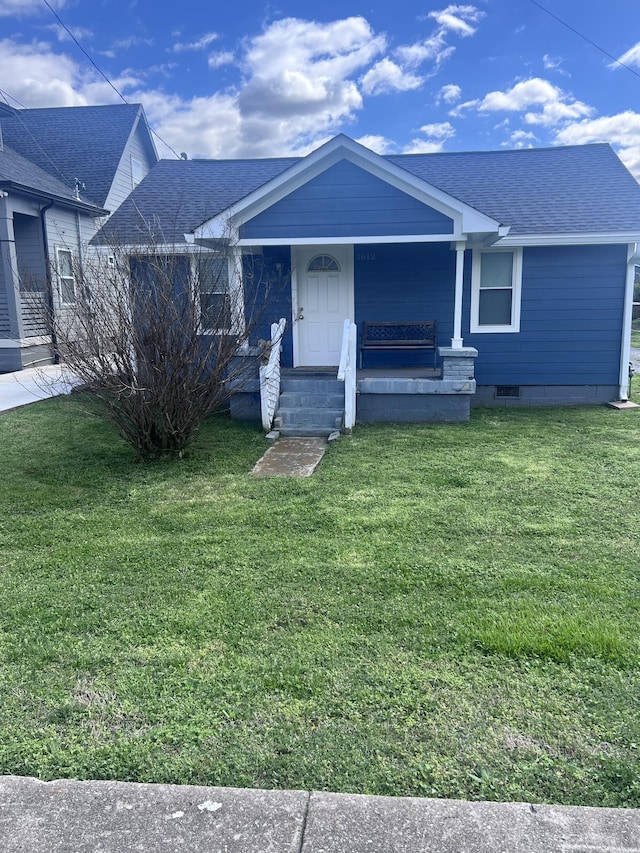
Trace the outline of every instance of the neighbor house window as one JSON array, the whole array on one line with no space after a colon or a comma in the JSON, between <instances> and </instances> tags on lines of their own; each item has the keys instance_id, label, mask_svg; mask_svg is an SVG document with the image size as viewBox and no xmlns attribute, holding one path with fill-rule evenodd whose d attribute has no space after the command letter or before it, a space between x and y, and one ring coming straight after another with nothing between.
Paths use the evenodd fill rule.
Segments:
<instances>
[{"instance_id":1,"label":"neighbor house window","mask_svg":"<svg viewBox=\"0 0 640 853\"><path fill-rule=\"evenodd\" d=\"M213 256L201 255L194 259L196 278L199 286L202 321L203 328L209 331L230 331L232 326L230 295L229 259L225 256Z\"/></svg>"},{"instance_id":2,"label":"neighbor house window","mask_svg":"<svg viewBox=\"0 0 640 853\"><path fill-rule=\"evenodd\" d=\"M60 297L63 304L75 304L76 298L75 279L73 267L73 256L70 250L58 248L57 251L57 270L58 274Z\"/></svg>"},{"instance_id":3,"label":"neighbor house window","mask_svg":"<svg viewBox=\"0 0 640 853\"><path fill-rule=\"evenodd\" d=\"M143 177L143 166L141 161L131 156L131 163L132 185L133 189L142 181Z\"/></svg>"},{"instance_id":4,"label":"neighbor house window","mask_svg":"<svg viewBox=\"0 0 640 853\"><path fill-rule=\"evenodd\" d=\"M471 333L485 332L489 333L518 332L520 328L520 301L522 270L522 249L508 249L474 250L472 264Z\"/></svg>"}]
</instances>

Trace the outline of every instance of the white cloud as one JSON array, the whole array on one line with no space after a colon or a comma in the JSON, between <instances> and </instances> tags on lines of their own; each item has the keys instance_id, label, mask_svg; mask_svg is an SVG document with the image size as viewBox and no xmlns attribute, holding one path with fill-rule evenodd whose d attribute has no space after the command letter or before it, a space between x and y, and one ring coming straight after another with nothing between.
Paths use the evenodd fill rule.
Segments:
<instances>
[{"instance_id":1,"label":"white cloud","mask_svg":"<svg viewBox=\"0 0 640 853\"><path fill-rule=\"evenodd\" d=\"M439 103L443 101L446 103L453 103L459 99L461 95L461 87L455 84L447 84L440 89L436 97L436 103Z\"/></svg>"},{"instance_id":2,"label":"white cloud","mask_svg":"<svg viewBox=\"0 0 640 853\"><path fill-rule=\"evenodd\" d=\"M476 28L472 26L470 22L475 23L485 14L472 5L451 5L440 11L429 12L428 17L433 18L440 26L444 30L451 30L461 36L469 36L475 34Z\"/></svg>"},{"instance_id":3,"label":"white cloud","mask_svg":"<svg viewBox=\"0 0 640 853\"><path fill-rule=\"evenodd\" d=\"M474 35L477 28L471 25L476 23L484 16L484 12L471 5L451 5L442 10L429 13L428 17L436 21L438 27L428 38L410 45L403 46L397 49L396 54L397 58L409 68L417 68L425 62L430 61L434 63L436 69L454 53L455 47L448 44L448 37L452 34L463 37Z\"/></svg>"},{"instance_id":4,"label":"white cloud","mask_svg":"<svg viewBox=\"0 0 640 853\"><path fill-rule=\"evenodd\" d=\"M517 149L533 147L533 142L537 140L537 138L533 132L529 132L522 130L517 130L510 134L509 141L504 143L503 142L503 147L511 146Z\"/></svg>"},{"instance_id":5,"label":"white cloud","mask_svg":"<svg viewBox=\"0 0 640 853\"><path fill-rule=\"evenodd\" d=\"M543 59L543 65L545 69L555 71L564 76L570 76L569 72L561 67L564 60L560 57L554 57L549 54L544 54Z\"/></svg>"},{"instance_id":6,"label":"white cloud","mask_svg":"<svg viewBox=\"0 0 640 853\"><path fill-rule=\"evenodd\" d=\"M368 95L374 95L396 91L408 91L418 89L422 84L424 79L404 70L387 57L386 57L374 65L361 79L361 84L363 92Z\"/></svg>"},{"instance_id":7,"label":"white cloud","mask_svg":"<svg viewBox=\"0 0 640 853\"><path fill-rule=\"evenodd\" d=\"M362 145L379 154L385 154L390 152L395 146L392 141L381 135L375 135L369 134L358 138L356 141Z\"/></svg>"},{"instance_id":8,"label":"white cloud","mask_svg":"<svg viewBox=\"0 0 640 853\"><path fill-rule=\"evenodd\" d=\"M621 67L620 63L624 65L632 66L634 65L640 67L640 41L619 57L617 62L613 62L609 64L610 68L615 69Z\"/></svg>"},{"instance_id":9,"label":"white cloud","mask_svg":"<svg viewBox=\"0 0 640 853\"><path fill-rule=\"evenodd\" d=\"M174 52L199 51L206 49L210 44L218 39L219 35L214 32L210 32L203 35L197 40L190 42L177 42L169 49Z\"/></svg>"},{"instance_id":10,"label":"white cloud","mask_svg":"<svg viewBox=\"0 0 640 853\"><path fill-rule=\"evenodd\" d=\"M429 137L433 137L441 139L447 139L452 137L455 135L455 131L452 125L448 122L443 122L441 123L434 123L421 126L420 131Z\"/></svg>"},{"instance_id":11,"label":"white cloud","mask_svg":"<svg viewBox=\"0 0 640 853\"><path fill-rule=\"evenodd\" d=\"M35 14L40 15L47 11L41 0L0 0L0 17L24 17ZM67 0L49 0L51 6L55 9L62 9L66 4Z\"/></svg>"},{"instance_id":12,"label":"white cloud","mask_svg":"<svg viewBox=\"0 0 640 853\"><path fill-rule=\"evenodd\" d=\"M582 102L574 99L558 87L541 78L531 78L516 84L506 91L493 91L474 104L460 105L459 109L463 106L475 106L480 112L509 111L521 112L533 107L542 107L538 112L527 112L524 120L529 124L538 124L551 127L556 126L577 118L589 116L594 112L593 108Z\"/></svg>"},{"instance_id":13,"label":"white cloud","mask_svg":"<svg viewBox=\"0 0 640 853\"><path fill-rule=\"evenodd\" d=\"M455 136L456 131L449 122L442 122L423 125L420 129L425 138L414 138L409 145L403 149L403 153L436 153L442 151L447 140Z\"/></svg>"},{"instance_id":14,"label":"white cloud","mask_svg":"<svg viewBox=\"0 0 640 853\"><path fill-rule=\"evenodd\" d=\"M215 52L209 55L207 62L210 68L215 69L225 65L232 64L235 60L235 56L233 52L229 51L222 51L218 52Z\"/></svg>"}]
</instances>

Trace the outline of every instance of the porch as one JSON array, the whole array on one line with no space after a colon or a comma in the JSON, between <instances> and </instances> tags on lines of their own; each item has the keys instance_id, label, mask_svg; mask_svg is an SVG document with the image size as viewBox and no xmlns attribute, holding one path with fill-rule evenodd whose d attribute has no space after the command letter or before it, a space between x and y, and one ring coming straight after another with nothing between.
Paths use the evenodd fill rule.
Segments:
<instances>
[{"instance_id":1,"label":"porch","mask_svg":"<svg viewBox=\"0 0 640 853\"><path fill-rule=\"evenodd\" d=\"M469 420L471 399L475 392L474 363L478 351L470 347L462 348L440 347L438 351L440 362L438 367L394 367L356 368L356 325L345 321L340 368L330 366L280 367L280 343L284 330L284 321L272 326L272 343L267 364L260 366L259 397L253 410L250 389L246 387L232 399L231 410L233 416L238 418L256 416L257 402L265 431L275 428L285 435L327 435L336 431L349 431L357 423L401 422L412 423L461 423Z\"/></svg>"}]
</instances>

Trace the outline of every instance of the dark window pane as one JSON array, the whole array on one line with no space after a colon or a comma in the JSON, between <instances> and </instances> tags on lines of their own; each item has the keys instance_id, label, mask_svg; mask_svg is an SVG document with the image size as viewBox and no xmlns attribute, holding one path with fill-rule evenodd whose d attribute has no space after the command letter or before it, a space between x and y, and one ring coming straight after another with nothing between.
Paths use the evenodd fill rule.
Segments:
<instances>
[{"instance_id":1,"label":"dark window pane","mask_svg":"<svg viewBox=\"0 0 640 853\"><path fill-rule=\"evenodd\" d=\"M209 257L204 255L196 258L196 272L200 287L201 293L221 293L228 292L229 286L229 274L228 261L226 257Z\"/></svg>"},{"instance_id":2,"label":"dark window pane","mask_svg":"<svg viewBox=\"0 0 640 853\"><path fill-rule=\"evenodd\" d=\"M479 292L479 325L511 325L511 317L512 293L511 289L486 289Z\"/></svg>"},{"instance_id":3,"label":"dark window pane","mask_svg":"<svg viewBox=\"0 0 640 853\"><path fill-rule=\"evenodd\" d=\"M230 298L228 294L224 293L201 293L201 300L202 322L204 329L209 330L226 330L231 328L231 321Z\"/></svg>"},{"instance_id":4,"label":"dark window pane","mask_svg":"<svg viewBox=\"0 0 640 853\"><path fill-rule=\"evenodd\" d=\"M70 278L60 278L60 284L61 298L62 302L68 304L76 302L75 289L75 283L73 277Z\"/></svg>"}]
</instances>

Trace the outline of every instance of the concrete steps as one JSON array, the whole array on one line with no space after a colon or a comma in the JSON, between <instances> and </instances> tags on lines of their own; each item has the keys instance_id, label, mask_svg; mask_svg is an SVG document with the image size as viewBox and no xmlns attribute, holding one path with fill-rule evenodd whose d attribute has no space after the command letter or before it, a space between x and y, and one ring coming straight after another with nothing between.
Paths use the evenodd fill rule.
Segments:
<instances>
[{"instance_id":1,"label":"concrete steps","mask_svg":"<svg viewBox=\"0 0 640 853\"><path fill-rule=\"evenodd\" d=\"M281 380L281 392L278 409L274 421L274 427L284 436L310 437L315 436L327 436L342 428L344 413L344 384L332 377L336 374L317 373L306 376L283 376Z\"/></svg>"}]
</instances>

